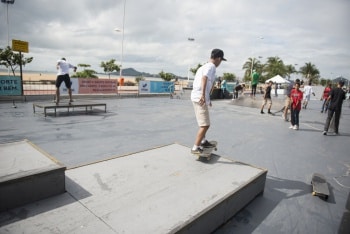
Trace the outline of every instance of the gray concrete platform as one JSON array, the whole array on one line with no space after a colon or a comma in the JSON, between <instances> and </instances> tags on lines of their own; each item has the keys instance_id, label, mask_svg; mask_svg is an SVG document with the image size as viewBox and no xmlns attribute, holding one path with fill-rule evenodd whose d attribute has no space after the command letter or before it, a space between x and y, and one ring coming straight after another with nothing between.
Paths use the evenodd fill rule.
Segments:
<instances>
[{"instance_id":1,"label":"gray concrete platform","mask_svg":"<svg viewBox=\"0 0 350 234\"><path fill-rule=\"evenodd\" d=\"M217 156L213 156L210 161L203 162L195 159L189 148L178 144L169 145L72 169L66 171L67 183L67 193L45 201L38 201L35 207L31 206L22 207L30 218L17 220L5 223L12 218L1 216L0 233L45 233L54 226L59 233L94 233L101 233L102 229L112 233L210 233L228 220L258 195L263 193L266 178L267 170ZM65 206L52 207L44 213L48 202L53 205L63 203L75 208L74 212ZM68 226L66 222L60 224L55 222L62 221L62 217L70 222ZM81 219L81 214L87 216L85 220Z\"/></svg>"},{"instance_id":2,"label":"gray concrete platform","mask_svg":"<svg viewBox=\"0 0 350 234\"><path fill-rule=\"evenodd\" d=\"M23 141L0 144L0 211L2 211L40 200L52 196L66 192L65 191L65 177L64 172L66 167L61 164L49 155L41 150L29 141L25 140Z\"/></svg>"}]
</instances>

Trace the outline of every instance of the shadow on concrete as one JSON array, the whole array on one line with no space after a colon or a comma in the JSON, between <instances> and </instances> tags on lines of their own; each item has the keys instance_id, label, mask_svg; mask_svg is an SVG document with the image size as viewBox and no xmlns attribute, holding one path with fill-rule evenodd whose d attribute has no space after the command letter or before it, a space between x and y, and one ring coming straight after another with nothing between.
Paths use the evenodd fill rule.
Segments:
<instances>
[{"instance_id":1,"label":"shadow on concrete","mask_svg":"<svg viewBox=\"0 0 350 234\"><path fill-rule=\"evenodd\" d=\"M66 176L65 178L66 182L66 188L69 189L65 193L35 202L28 205L23 206L6 211L0 213L0 226L8 225L40 214L48 212L52 210L55 210L60 207L63 207L76 202L81 199L91 196L91 194L79 185ZM69 192L70 189L79 190L78 196L73 197Z\"/></svg>"}]
</instances>

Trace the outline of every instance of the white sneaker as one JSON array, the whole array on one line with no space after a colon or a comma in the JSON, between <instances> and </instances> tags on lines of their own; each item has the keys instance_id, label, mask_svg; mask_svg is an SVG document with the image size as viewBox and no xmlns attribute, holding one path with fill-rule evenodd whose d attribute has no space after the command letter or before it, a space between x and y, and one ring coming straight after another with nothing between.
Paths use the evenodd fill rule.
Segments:
<instances>
[{"instance_id":1,"label":"white sneaker","mask_svg":"<svg viewBox=\"0 0 350 234\"><path fill-rule=\"evenodd\" d=\"M299 128L298 125L294 125L293 129L296 130L300 129Z\"/></svg>"},{"instance_id":2,"label":"white sneaker","mask_svg":"<svg viewBox=\"0 0 350 234\"><path fill-rule=\"evenodd\" d=\"M289 129L293 129L294 127L292 124L289 128Z\"/></svg>"}]
</instances>

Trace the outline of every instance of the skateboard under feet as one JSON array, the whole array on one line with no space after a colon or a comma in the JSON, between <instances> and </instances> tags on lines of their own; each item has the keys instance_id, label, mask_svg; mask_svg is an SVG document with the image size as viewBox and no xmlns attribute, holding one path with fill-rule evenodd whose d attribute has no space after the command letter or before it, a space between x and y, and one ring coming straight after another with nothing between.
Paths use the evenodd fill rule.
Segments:
<instances>
[{"instance_id":1,"label":"skateboard under feet","mask_svg":"<svg viewBox=\"0 0 350 234\"><path fill-rule=\"evenodd\" d=\"M218 142L216 141L209 141L213 146L214 144L214 147L204 148L203 147L203 152L200 154L195 154L193 155L197 156L197 160L200 160L202 158L206 158L206 159L208 162L211 158L212 153L214 150L217 151L217 146Z\"/></svg>"}]
</instances>

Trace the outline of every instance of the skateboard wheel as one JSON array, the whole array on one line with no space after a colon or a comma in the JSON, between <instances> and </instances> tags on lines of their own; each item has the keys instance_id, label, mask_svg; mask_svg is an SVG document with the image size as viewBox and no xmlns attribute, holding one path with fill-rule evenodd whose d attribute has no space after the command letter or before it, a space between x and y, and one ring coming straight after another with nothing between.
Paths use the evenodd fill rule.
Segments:
<instances>
[{"instance_id":1,"label":"skateboard wheel","mask_svg":"<svg viewBox=\"0 0 350 234\"><path fill-rule=\"evenodd\" d=\"M312 195L315 196L316 196L316 192L312 192Z\"/></svg>"}]
</instances>

